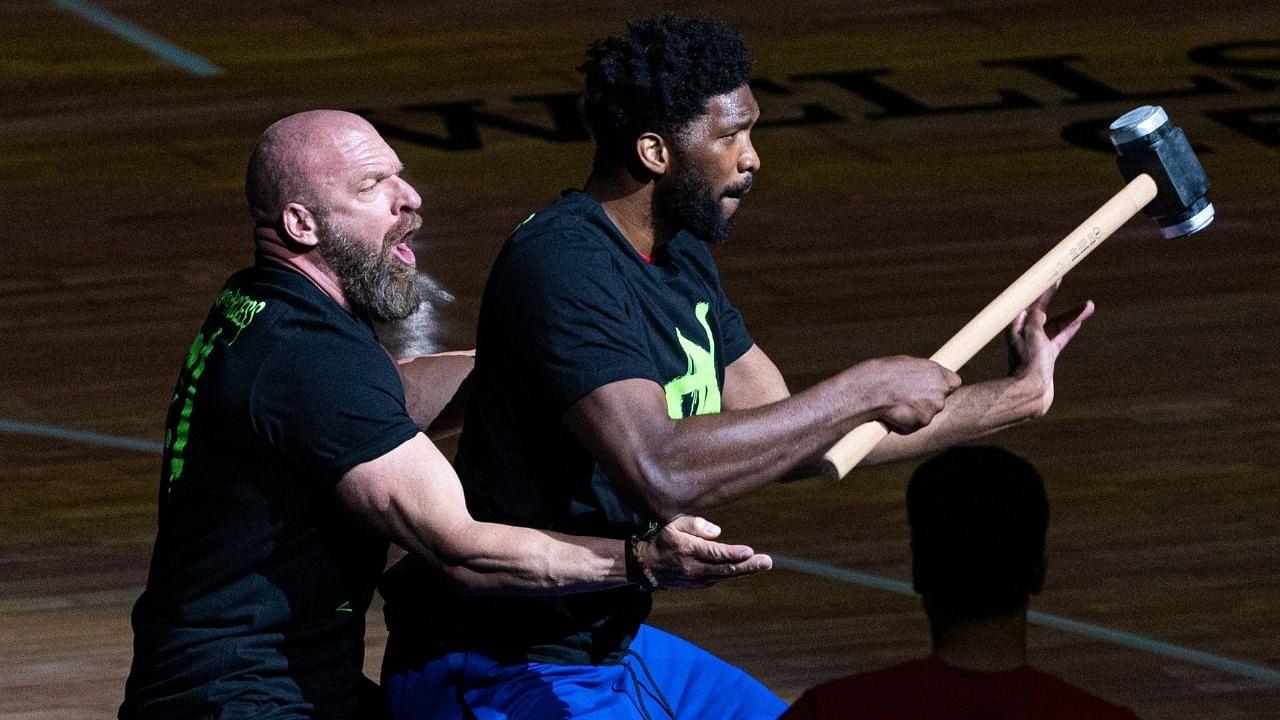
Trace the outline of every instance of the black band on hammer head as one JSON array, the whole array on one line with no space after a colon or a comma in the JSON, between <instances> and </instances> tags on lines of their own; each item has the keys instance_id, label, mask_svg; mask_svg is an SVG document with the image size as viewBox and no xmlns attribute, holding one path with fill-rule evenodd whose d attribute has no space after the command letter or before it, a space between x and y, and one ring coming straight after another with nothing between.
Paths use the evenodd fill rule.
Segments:
<instances>
[{"instance_id":1,"label":"black band on hammer head","mask_svg":"<svg viewBox=\"0 0 1280 720\"><path fill-rule=\"evenodd\" d=\"M1143 211L1156 220L1166 238L1174 238L1196 232L1209 224L1213 218L1213 205L1207 200L1208 178L1181 128L1174 128L1161 107L1143 106L1121 116L1110 127L1112 141L1119 153L1117 163L1126 181L1145 173L1155 181L1158 191L1156 197Z\"/></svg>"}]
</instances>

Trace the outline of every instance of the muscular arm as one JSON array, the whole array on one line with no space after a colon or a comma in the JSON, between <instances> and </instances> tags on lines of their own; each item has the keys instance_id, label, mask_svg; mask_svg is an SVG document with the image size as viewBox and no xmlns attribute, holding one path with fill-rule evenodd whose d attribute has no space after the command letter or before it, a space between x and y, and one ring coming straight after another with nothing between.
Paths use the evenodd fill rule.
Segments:
<instances>
[{"instance_id":1,"label":"muscular arm","mask_svg":"<svg viewBox=\"0 0 1280 720\"><path fill-rule=\"evenodd\" d=\"M458 589L474 594L556 594L600 590L629 584L622 540L570 536L552 532L475 521L467 511L462 486L449 463L426 437L420 434L382 456L351 469L338 484L337 492L342 501L369 525L438 568ZM700 518L681 518L681 522L668 525L657 538L640 551L668 585L699 586L721 579L770 568L770 558L754 554L751 548L710 542L720 530Z\"/></svg>"},{"instance_id":2,"label":"muscular arm","mask_svg":"<svg viewBox=\"0 0 1280 720\"><path fill-rule=\"evenodd\" d=\"M947 398L944 408L926 426L906 435L892 433L860 464L865 466L917 457L1003 429L1043 414L1043 389L1030 381L1010 376L960 387ZM760 347L754 347L727 368L723 398L725 408L752 408L787 398L789 394L784 378ZM819 473L815 464L794 469L788 477L809 477Z\"/></svg>"},{"instance_id":3,"label":"muscular arm","mask_svg":"<svg viewBox=\"0 0 1280 720\"><path fill-rule=\"evenodd\" d=\"M784 378L770 358L757 345L752 345L747 352L726 367L722 404L725 410L736 410L752 408L789 398L790 393Z\"/></svg>"},{"instance_id":4,"label":"muscular arm","mask_svg":"<svg viewBox=\"0 0 1280 720\"><path fill-rule=\"evenodd\" d=\"M565 420L614 478L622 478L627 490L662 517L706 510L776 480L810 474L817 460L836 440L861 423L876 418L903 432L893 433L868 457L868 463L883 463L925 454L1043 415L1052 403L1055 360L1094 309L1092 302L1048 320L1045 311L1056 287L1046 292L1014 321L1007 337L1011 356L1011 375L937 394L937 406L920 406L921 392L942 376L929 377L930 363L908 358L888 358L863 362L796 395L790 395L779 371L757 346L726 368L722 413L675 420L667 418L662 388L647 380L624 380L596 389L568 409ZM958 377L949 372L950 390L958 386Z\"/></svg>"},{"instance_id":5,"label":"muscular arm","mask_svg":"<svg viewBox=\"0 0 1280 720\"><path fill-rule=\"evenodd\" d=\"M1042 415L1042 394L1034 385L1014 377L1005 377L964 386L948 397L945 407L928 425L915 432L906 435L891 433L858 465L867 466L918 457L987 435Z\"/></svg>"},{"instance_id":6,"label":"muscular arm","mask_svg":"<svg viewBox=\"0 0 1280 720\"><path fill-rule=\"evenodd\" d=\"M1057 284L1040 296L1030 307L1015 318L1005 335L1010 357L1009 376L964 387L949 396L945 407L927 427L909 435L890 434L865 459L866 464L884 463L918 456L977 438L1047 413L1054 399L1054 373L1057 358L1095 309L1092 301L1052 318L1046 316L1049 303L1057 289Z\"/></svg>"},{"instance_id":7,"label":"muscular arm","mask_svg":"<svg viewBox=\"0 0 1280 720\"><path fill-rule=\"evenodd\" d=\"M785 385L776 369L756 347L727 368L725 404L732 409L716 414L673 420L668 417L664 392L655 382L639 379L623 380L600 387L573 404L565 414L566 423L614 478L622 479L619 489L665 518L718 506L812 463L834 442L859 423L882 416L906 425L919 424L941 408L942 398L959 383L958 377L930 362L906 358L888 358L861 363L794 396L785 397ZM919 407L920 402L936 402L936 407ZM910 400L898 390L910 387ZM737 380L745 381L740 389L730 385ZM933 393L921 393L924 387L933 387ZM936 400L924 401L922 395L932 395Z\"/></svg>"},{"instance_id":8,"label":"muscular arm","mask_svg":"<svg viewBox=\"0 0 1280 720\"><path fill-rule=\"evenodd\" d=\"M996 432L1047 413L1053 398L1053 376L1057 357L1094 310L1091 302L1052 318L1047 317L1047 308L1057 286L1042 295L1033 305L1017 317L1005 334L1010 353L1010 374L1005 377L963 386L947 397L944 408L926 426L908 434L891 433L860 464L866 466L917 457ZM726 369L724 400L725 407L753 407L788 397L785 381L763 351L754 348ZM798 468L791 475L798 477L816 474L816 468Z\"/></svg>"},{"instance_id":9,"label":"muscular arm","mask_svg":"<svg viewBox=\"0 0 1280 720\"><path fill-rule=\"evenodd\" d=\"M468 393L469 377L475 363L474 350L450 352L397 360L397 369L403 386L408 413L418 426L434 440L459 432L461 427L462 413Z\"/></svg>"}]
</instances>

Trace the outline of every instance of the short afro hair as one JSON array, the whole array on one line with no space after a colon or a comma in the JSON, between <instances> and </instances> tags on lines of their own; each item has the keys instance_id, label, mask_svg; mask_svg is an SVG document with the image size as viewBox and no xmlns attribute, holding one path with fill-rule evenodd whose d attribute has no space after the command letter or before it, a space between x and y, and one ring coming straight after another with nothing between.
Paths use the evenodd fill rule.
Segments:
<instances>
[{"instance_id":1,"label":"short afro hair","mask_svg":"<svg viewBox=\"0 0 1280 720\"><path fill-rule=\"evenodd\" d=\"M937 611L951 619L977 619L1009 614L1027 605L1029 595L1038 590L1035 584L1043 563L1049 512L1048 502L1041 476L1029 462L1006 450L994 447L957 447L919 465L907 486L907 506L916 588L931 611Z\"/></svg>"},{"instance_id":2,"label":"short afro hair","mask_svg":"<svg viewBox=\"0 0 1280 720\"><path fill-rule=\"evenodd\" d=\"M628 34L596 40L587 52L587 59L578 69L585 74L585 115L597 141L597 163L604 160L617 165L626 147L644 132L653 132L669 139L679 134L692 121L706 112L709 98L732 91L750 82L751 60L741 34L716 19L663 16L628 22Z\"/></svg>"}]
</instances>

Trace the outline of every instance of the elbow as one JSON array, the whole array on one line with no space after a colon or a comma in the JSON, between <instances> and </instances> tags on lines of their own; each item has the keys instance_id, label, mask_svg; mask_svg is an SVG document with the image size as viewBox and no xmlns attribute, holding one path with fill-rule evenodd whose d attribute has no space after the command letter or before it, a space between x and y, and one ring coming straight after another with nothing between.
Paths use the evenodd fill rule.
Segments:
<instances>
[{"instance_id":1,"label":"elbow","mask_svg":"<svg viewBox=\"0 0 1280 720\"><path fill-rule=\"evenodd\" d=\"M696 465L678 462L679 454L667 454L661 459L652 456L641 458L638 464L639 470L633 483L637 490L641 502L653 516L665 522L682 515L697 513L716 503L705 491L706 484L699 478Z\"/></svg>"}]
</instances>

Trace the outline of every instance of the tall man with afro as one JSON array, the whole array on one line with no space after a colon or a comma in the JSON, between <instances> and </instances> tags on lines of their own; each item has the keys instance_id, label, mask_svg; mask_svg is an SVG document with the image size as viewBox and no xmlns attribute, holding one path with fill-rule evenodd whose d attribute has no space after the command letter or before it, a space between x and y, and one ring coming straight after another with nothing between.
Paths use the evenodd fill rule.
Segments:
<instances>
[{"instance_id":1,"label":"tall man with afro","mask_svg":"<svg viewBox=\"0 0 1280 720\"><path fill-rule=\"evenodd\" d=\"M492 269L481 307L472 393L456 463L471 511L477 519L639 542L662 520L721 505L784 477L803 475L840 436L867 420L882 420L896 431L869 460L879 462L914 456L1043 414L1051 402L1056 356L1090 312L1089 306L1047 322L1047 293L1016 322L1010 337L1015 363L1010 376L962 387L956 374L927 360L897 356L866 361L793 396L778 370L748 334L740 314L725 296L707 244L725 240L731 220L762 164L749 138L760 111L749 87L751 62L741 36L718 21L667 16L630 23L628 34L595 42L581 68L586 77L586 114L596 139L596 154L588 182L527 219L508 237ZM432 577L422 562L410 556L383 579L390 636L383 675L393 714L400 718L649 718L776 718L783 702L756 680L688 643L645 624L658 584L561 597L466 599ZM643 550L628 558L644 576L647 562Z\"/></svg>"}]
</instances>

